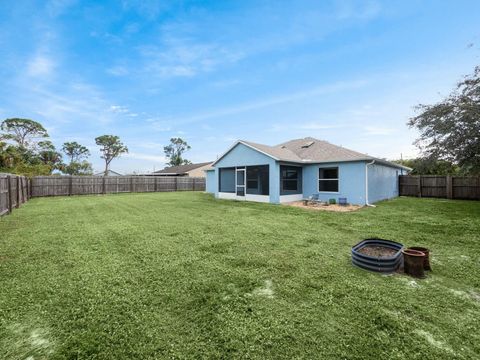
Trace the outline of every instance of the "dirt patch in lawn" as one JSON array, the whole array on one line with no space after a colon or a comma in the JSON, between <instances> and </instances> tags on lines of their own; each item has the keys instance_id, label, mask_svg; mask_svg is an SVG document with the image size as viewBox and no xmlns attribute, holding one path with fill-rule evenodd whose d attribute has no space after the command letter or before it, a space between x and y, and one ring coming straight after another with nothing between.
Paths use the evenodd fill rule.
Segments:
<instances>
[{"instance_id":1,"label":"dirt patch in lawn","mask_svg":"<svg viewBox=\"0 0 480 360\"><path fill-rule=\"evenodd\" d=\"M371 245L367 245L359 249L358 252L362 253L362 254L374 257L384 258L387 257L392 257L396 254L397 250L382 246Z\"/></svg>"},{"instance_id":2,"label":"dirt patch in lawn","mask_svg":"<svg viewBox=\"0 0 480 360\"><path fill-rule=\"evenodd\" d=\"M284 205L296 207L311 210L325 211L344 212L348 212L355 211L363 207L361 206L348 204L350 205L327 204L316 204L310 203L306 206L303 201L295 201L297 202L284 203Z\"/></svg>"}]
</instances>

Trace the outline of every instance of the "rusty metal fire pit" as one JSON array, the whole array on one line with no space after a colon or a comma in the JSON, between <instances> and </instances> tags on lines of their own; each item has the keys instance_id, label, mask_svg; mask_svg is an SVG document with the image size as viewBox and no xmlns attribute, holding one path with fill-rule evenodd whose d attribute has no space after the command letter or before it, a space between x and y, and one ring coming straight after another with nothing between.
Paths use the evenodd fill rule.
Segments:
<instances>
[{"instance_id":1,"label":"rusty metal fire pit","mask_svg":"<svg viewBox=\"0 0 480 360\"><path fill-rule=\"evenodd\" d=\"M425 254L424 260L423 264L424 270L430 271L431 270L430 259L430 251L429 249L424 247L415 246L413 247L409 247L408 250L414 250L419 251Z\"/></svg>"},{"instance_id":2,"label":"rusty metal fire pit","mask_svg":"<svg viewBox=\"0 0 480 360\"><path fill-rule=\"evenodd\" d=\"M404 270L406 274L418 278L425 278L424 265L424 261L426 256L425 253L411 248L402 250L404 261Z\"/></svg>"},{"instance_id":3,"label":"rusty metal fire pit","mask_svg":"<svg viewBox=\"0 0 480 360\"><path fill-rule=\"evenodd\" d=\"M353 246L351 251L352 257L352 264L356 266L367 270L384 273L391 273L396 271L402 263L402 254L403 244L389 240L373 238L369 239L366 239Z\"/></svg>"}]
</instances>

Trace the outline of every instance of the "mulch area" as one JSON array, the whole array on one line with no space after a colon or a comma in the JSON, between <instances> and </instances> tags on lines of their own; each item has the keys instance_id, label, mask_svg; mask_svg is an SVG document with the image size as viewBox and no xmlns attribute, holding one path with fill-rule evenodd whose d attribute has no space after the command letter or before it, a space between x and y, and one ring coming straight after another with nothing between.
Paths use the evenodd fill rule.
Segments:
<instances>
[{"instance_id":1,"label":"mulch area","mask_svg":"<svg viewBox=\"0 0 480 360\"><path fill-rule=\"evenodd\" d=\"M363 206L347 204L349 205L327 204L320 204L310 203L305 206L303 201L294 201L296 202L284 203L284 205L296 207L311 210L325 211L342 212L348 212L355 211L361 208Z\"/></svg>"},{"instance_id":2,"label":"mulch area","mask_svg":"<svg viewBox=\"0 0 480 360\"><path fill-rule=\"evenodd\" d=\"M385 257L393 257L397 252L398 251L387 247L374 245L366 245L358 250L358 252L362 253L362 254L374 257L384 258Z\"/></svg>"}]
</instances>

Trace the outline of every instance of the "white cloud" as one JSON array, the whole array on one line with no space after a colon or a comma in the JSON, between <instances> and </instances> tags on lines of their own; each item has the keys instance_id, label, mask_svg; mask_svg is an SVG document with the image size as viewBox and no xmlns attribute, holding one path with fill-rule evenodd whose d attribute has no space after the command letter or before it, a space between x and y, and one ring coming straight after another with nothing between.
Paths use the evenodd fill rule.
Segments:
<instances>
[{"instance_id":1,"label":"white cloud","mask_svg":"<svg viewBox=\"0 0 480 360\"><path fill-rule=\"evenodd\" d=\"M21 79L14 85L19 90L17 95L11 99L13 105L27 112L39 114L51 123L68 123L74 121L78 121L104 125L114 120L113 113L109 110L109 106L104 94L95 87L87 84L79 82L64 84L61 88L48 86L39 83L32 87L30 79Z\"/></svg>"},{"instance_id":2,"label":"white cloud","mask_svg":"<svg viewBox=\"0 0 480 360\"><path fill-rule=\"evenodd\" d=\"M168 10L170 6L169 2L165 2L156 0L122 0L122 6L125 11L136 11L140 15L150 20L154 19L158 16L164 11Z\"/></svg>"},{"instance_id":3,"label":"white cloud","mask_svg":"<svg viewBox=\"0 0 480 360\"><path fill-rule=\"evenodd\" d=\"M225 80L220 80L212 82L211 85L212 87L216 88L220 88L220 89L224 88L233 87L233 86L241 84L243 82L239 79L223 79Z\"/></svg>"},{"instance_id":4,"label":"white cloud","mask_svg":"<svg viewBox=\"0 0 480 360\"><path fill-rule=\"evenodd\" d=\"M54 17L58 16L62 14L70 7L74 5L77 1L78 0L48 0L46 4L46 8L47 12L50 16Z\"/></svg>"},{"instance_id":5,"label":"white cloud","mask_svg":"<svg viewBox=\"0 0 480 360\"><path fill-rule=\"evenodd\" d=\"M124 76L129 74L129 70L124 66L117 65L109 68L105 71L108 71L106 72L114 76Z\"/></svg>"},{"instance_id":6,"label":"white cloud","mask_svg":"<svg viewBox=\"0 0 480 360\"><path fill-rule=\"evenodd\" d=\"M231 135L227 136L226 136L222 138L221 137L222 141L230 143L234 142L238 140L240 140L236 137Z\"/></svg>"},{"instance_id":7,"label":"white cloud","mask_svg":"<svg viewBox=\"0 0 480 360\"><path fill-rule=\"evenodd\" d=\"M112 105L109 107L109 111L116 114L121 115L123 115L129 117L134 117L134 118L139 116L139 114L131 111L127 106L116 105Z\"/></svg>"},{"instance_id":8,"label":"white cloud","mask_svg":"<svg viewBox=\"0 0 480 360\"><path fill-rule=\"evenodd\" d=\"M200 73L213 71L219 66L230 63L234 63L243 58L242 52L234 52L216 44L205 44L173 38L167 38L161 46L152 45L148 46L143 46L139 48L140 54L144 60L143 71L158 77L168 78L171 77L191 77Z\"/></svg>"},{"instance_id":9,"label":"white cloud","mask_svg":"<svg viewBox=\"0 0 480 360\"><path fill-rule=\"evenodd\" d=\"M279 104L291 102L295 100L346 90L357 89L366 85L368 81L360 80L353 80L351 81L342 81L331 84L323 85L313 88L274 97L230 107L215 110L188 117L174 119L176 124L182 124L195 122L203 120L241 113L253 110L267 107Z\"/></svg>"},{"instance_id":10,"label":"white cloud","mask_svg":"<svg viewBox=\"0 0 480 360\"><path fill-rule=\"evenodd\" d=\"M151 128L156 131L159 132L168 132L172 130L172 127L168 124L170 124L170 121L166 120L161 120L154 118L148 118L147 121L148 122L151 124Z\"/></svg>"},{"instance_id":11,"label":"white cloud","mask_svg":"<svg viewBox=\"0 0 480 360\"><path fill-rule=\"evenodd\" d=\"M169 66L155 66L149 65L151 66L150 70L156 73L157 76L166 77L191 77L197 74L197 70L190 66L179 65Z\"/></svg>"},{"instance_id":12,"label":"white cloud","mask_svg":"<svg viewBox=\"0 0 480 360\"><path fill-rule=\"evenodd\" d=\"M56 65L54 61L49 57L45 55L39 54L33 57L27 64L27 75L34 77L47 77L51 76Z\"/></svg>"},{"instance_id":13,"label":"white cloud","mask_svg":"<svg viewBox=\"0 0 480 360\"><path fill-rule=\"evenodd\" d=\"M371 1L356 3L349 0L345 0L336 3L337 5L337 18L340 20L370 20L376 17L380 14L381 10L381 5L376 1Z\"/></svg>"},{"instance_id":14,"label":"white cloud","mask_svg":"<svg viewBox=\"0 0 480 360\"><path fill-rule=\"evenodd\" d=\"M111 105L109 108L110 111L114 113L125 114L129 113L129 109L125 106L115 105Z\"/></svg>"},{"instance_id":15,"label":"white cloud","mask_svg":"<svg viewBox=\"0 0 480 360\"><path fill-rule=\"evenodd\" d=\"M136 23L128 23L124 28L124 32L127 34L133 34L137 33L140 29L140 24Z\"/></svg>"},{"instance_id":16,"label":"white cloud","mask_svg":"<svg viewBox=\"0 0 480 360\"><path fill-rule=\"evenodd\" d=\"M338 128L343 127L343 125L335 124L327 124L320 122L309 122L299 126L299 128L309 130L322 130Z\"/></svg>"}]
</instances>

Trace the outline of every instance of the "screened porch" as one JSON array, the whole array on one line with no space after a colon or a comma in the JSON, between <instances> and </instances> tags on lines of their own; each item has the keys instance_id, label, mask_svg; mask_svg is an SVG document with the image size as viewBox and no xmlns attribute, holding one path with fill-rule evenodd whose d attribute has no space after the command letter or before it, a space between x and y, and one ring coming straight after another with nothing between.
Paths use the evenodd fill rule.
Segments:
<instances>
[{"instance_id":1,"label":"screened porch","mask_svg":"<svg viewBox=\"0 0 480 360\"><path fill-rule=\"evenodd\" d=\"M270 184L269 165L256 165L254 166L241 166L235 167L219 168L218 182L219 192L219 197L242 200L263 201L268 202L270 193Z\"/></svg>"}]
</instances>

